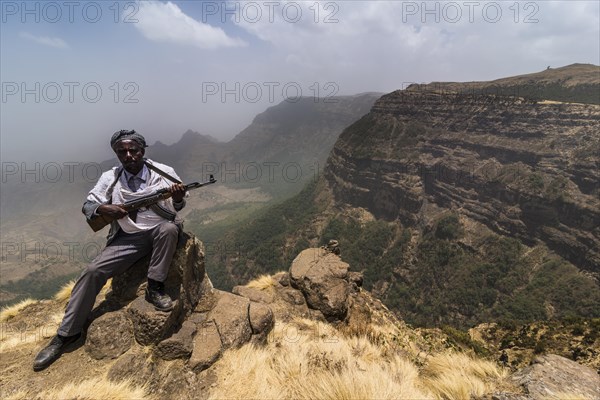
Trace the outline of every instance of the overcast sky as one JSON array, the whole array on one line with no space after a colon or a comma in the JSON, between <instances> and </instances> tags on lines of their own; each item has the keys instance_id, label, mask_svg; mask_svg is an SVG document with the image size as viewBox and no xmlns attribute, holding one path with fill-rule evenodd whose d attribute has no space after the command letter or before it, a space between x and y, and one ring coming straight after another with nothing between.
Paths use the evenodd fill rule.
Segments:
<instances>
[{"instance_id":1,"label":"overcast sky","mask_svg":"<svg viewBox=\"0 0 600 400\"><path fill-rule=\"evenodd\" d=\"M168 144L177 141L188 128L227 141L247 126L258 113L286 98L292 102L296 96L323 97L372 91L390 92L414 82L488 80L577 63L600 64L599 1L456 1L452 2L420 1L156 1L130 2L1 1L1 156L3 162L96 161L111 157L108 141L114 130L137 129L152 143L158 140Z\"/></svg>"}]
</instances>

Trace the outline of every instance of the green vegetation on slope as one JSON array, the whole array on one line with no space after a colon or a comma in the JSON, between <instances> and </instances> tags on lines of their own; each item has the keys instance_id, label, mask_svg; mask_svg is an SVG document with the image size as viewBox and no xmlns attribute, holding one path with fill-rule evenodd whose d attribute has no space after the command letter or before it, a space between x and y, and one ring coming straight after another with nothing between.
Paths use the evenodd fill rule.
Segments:
<instances>
[{"instance_id":1,"label":"green vegetation on slope","mask_svg":"<svg viewBox=\"0 0 600 400\"><path fill-rule=\"evenodd\" d=\"M331 238L339 241L343 260L349 263L352 270L364 272L364 288L380 293L385 303L408 322L418 326L433 326L446 325L462 329L487 321L506 321L518 323L555 318L581 317L596 318L600 316L600 289L586 276L571 264L543 249L528 249L515 239L494 235L484 238L476 248L467 247L463 243L465 233L457 214L443 215L432 227L423 232L413 229L404 228L399 224L380 220L360 222L358 218L339 215L328 218L319 237L310 225L321 210L316 201L319 183L311 182L298 196L272 207L261 210L256 218L247 222L227 236L220 253L209 258L208 268L216 287L230 288L265 273L271 273L288 268L294 257L311 243L326 244ZM532 256L541 252L544 257Z\"/></svg>"},{"instance_id":2,"label":"green vegetation on slope","mask_svg":"<svg viewBox=\"0 0 600 400\"><path fill-rule=\"evenodd\" d=\"M288 268L292 260L300 251L309 246L308 237L313 236L308 232L292 246L288 245L286 238L296 231L299 226L307 227L311 217L320 210L315 203L315 197L318 181L311 181L298 195L288 200L256 212L252 219L238 222L238 228L218 241L213 243L213 251L208 253L207 264L207 269L215 286L227 290L231 289L232 285L243 283L264 273L271 273Z\"/></svg>"}]
</instances>

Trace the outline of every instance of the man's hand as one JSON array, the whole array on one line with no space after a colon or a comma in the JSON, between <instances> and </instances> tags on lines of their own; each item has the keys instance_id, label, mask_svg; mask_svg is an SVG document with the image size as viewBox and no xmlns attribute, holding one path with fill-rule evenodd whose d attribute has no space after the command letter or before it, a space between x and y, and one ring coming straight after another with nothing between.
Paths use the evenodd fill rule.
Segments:
<instances>
[{"instance_id":1,"label":"man's hand","mask_svg":"<svg viewBox=\"0 0 600 400\"><path fill-rule=\"evenodd\" d=\"M172 195L172 197L173 201L178 203L182 201L186 192L185 187L183 184L178 184L176 183L171 186L168 190Z\"/></svg>"},{"instance_id":2,"label":"man's hand","mask_svg":"<svg viewBox=\"0 0 600 400\"><path fill-rule=\"evenodd\" d=\"M128 215L128 213L125 209L118 205L112 204L105 205L101 205L97 208L96 212L101 215L105 215L112 218L116 219L120 219Z\"/></svg>"}]
</instances>

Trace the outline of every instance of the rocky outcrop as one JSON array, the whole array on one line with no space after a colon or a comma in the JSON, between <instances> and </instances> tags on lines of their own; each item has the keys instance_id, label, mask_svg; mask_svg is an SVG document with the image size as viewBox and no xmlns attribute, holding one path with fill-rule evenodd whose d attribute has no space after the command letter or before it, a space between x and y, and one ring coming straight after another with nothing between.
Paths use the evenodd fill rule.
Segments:
<instances>
[{"instance_id":1,"label":"rocky outcrop","mask_svg":"<svg viewBox=\"0 0 600 400\"><path fill-rule=\"evenodd\" d=\"M94 359L117 358L109 375L117 379L139 375L139 371L147 370L143 347L149 348L155 359L170 362L178 360L185 363L183 368L197 373L211 366L226 349L240 346L252 340L258 343L264 340L274 323L272 311L265 304L259 304L244 297L214 289L205 271L203 244L193 236L186 234L181 246L176 252L165 284L166 290L175 301L174 309L169 312L158 311L144 299L145 279L149 258L142 259L124 274L114 278L112 282L112 289L96 310L96 317L89 327L85 345L87 353ZM147 374L154 374L151 368Z\"/></svg>"},{"instance_id":2,"label":"rocky outcrop","mask_svg":"<svg viewBox=\"0 0 600 400\"><path fill-rule=\"evenodd\" d=\"M340 257L323 249L308 249L301 252L294 260L290 268L290 282L293 287L302 291L310 308L321 311L327 319L339 320L345 318L348 308L348 297L350 290L350 285L348 279L348 273L349 265L341 260Z\"/></svg>"},{"instance_id":3,"label":"rocky outcrop","mask_svg":"<svg viewBox=\"0 0 600 400\"><path fill-rule=\"evenodd\" d=\"M349 311L353 303L352 296L359 293L362 282L362 274L348 271L349 265L341 260L339 256L322 248L310 248L303 251L294 259L288 272L281 272L271 277L260 285L235 286L232 292L246 297L259 304L251 304L250 311L250 318L253 330L264 330L263 326L267 325L271 319L272 312L277 320L286 321L296 317L324 320L331 322L348 321Z\"/></svg>"},{"instance_id":4,"label":"rocky outcrop","mask_svg":"<svg viewBox=\"0 0 600 400\"><path fill-rule=\"evenodd\" d=\"M600 138L597 134L600 111L600 105L532 101L521 98L491 95L472 95L422 90L392 92L380 98L369 113L343 132L331 153L324 172L337 203L368 209L375 217L416 227L423 223L428 205L433 204L443 209L455 210L467 218L485 225L497 233L518 238L528 245L541 240L551 249L580 268L599 274L600 260L600 178L598 174Z\"/></svg>"},{"instance_id":5,"label":"rocky outcrop","mask_svg":"<svg viewBox=\"0 0 600 400\"><path fill-rule=\"evenodd\" d=\"M560 356L550 354L538 357L534 361L532 365L520 371L512 376L512 380L522 386L527 394L527 399L539 400L546 399L575 398L583 398L596 399L600 398L600 376L592 369Z\"/></svg>"}]
</instances>

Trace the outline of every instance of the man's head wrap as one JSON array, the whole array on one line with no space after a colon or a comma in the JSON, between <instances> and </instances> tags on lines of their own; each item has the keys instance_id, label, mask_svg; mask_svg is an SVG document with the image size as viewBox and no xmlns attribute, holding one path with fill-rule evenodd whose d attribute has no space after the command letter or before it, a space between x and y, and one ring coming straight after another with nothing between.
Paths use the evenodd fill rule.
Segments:
<instances>
[{"instance_id":1,"label":"man's head wrap","mask_svg":"<svg viewBox=\"0 0 600 400\"><path fill-rule=\"evenodd\" d=\"M131 140L136 142L143 148L147 147L145 139L142 135L138 133L134 130L122 130L115 132L111 138L110 142L111 148L114 148L117 142L124 140Z\"/></svg>"}]
</instances>

